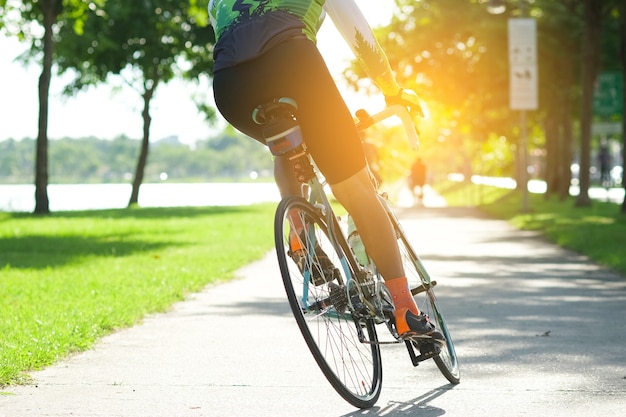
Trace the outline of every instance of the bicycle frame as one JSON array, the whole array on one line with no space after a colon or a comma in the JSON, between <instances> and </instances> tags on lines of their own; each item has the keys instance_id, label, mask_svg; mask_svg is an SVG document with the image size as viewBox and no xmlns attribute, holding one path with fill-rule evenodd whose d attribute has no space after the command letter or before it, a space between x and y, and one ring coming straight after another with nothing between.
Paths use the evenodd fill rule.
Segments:
<instances>
[{"instance_id":1,"label":"bicycle frame","mask_svg":"<svg viewBox=\"0 0 626 417\"><path fill-rule=\"evenodd\" d=\"M361 268L350 250L345 236L341 231L340 226L329 199L324 190L324 186L328 184L321 181L317 170L315 170L316 175L305 184L308 189L308 197L305 196L308 202L319 209L325 217L330 239L333 245L341 256L339 259L347 279L346 287L347 292L352 284L353 286L355 273ZM310 277L305 275L305 284L303 284L303 302L305 305L308 298L308 286L306 283ZM308 247L315 247L315 241L307 241ZM312 254L307 252L308 262L312 261ZM314 234L308 233L309 238L314 239ZM307 154L311 164L313 159ZM347 298L351 304L350 297Z\"/></svg>"},{"instance_id":2,"label":"bicycle frame","mask_svg":"<svg viewBox=\"0 0 626 417\"><path fill-rule=\"evenodd\" d=\"M379 285L383 285L381 277L375 272L375 266L371 263L372 271L368 271L368 267L361 266L354 255L347 240L340 226L339 221L333 210L329 199L324 189L327 183L321 180L319 172L315 167L314 162L309 154L305 153L307 159L314 167L314 176L303 187L309 194L304 196L310 204L319 208L326 221L330 239L337 252L341 255L339 259L346 277L345 289L348 302L353 312L357 310L353 304L350 290L356 287L360 299L367 307L370 317L380 322L388 322L382 313L381 309L370 303L362 288L369 284L374 286L369 290L378 305L383 305L380 300ZM418 133L406 108L399 105L395 105L386 108L382 111L371 116L362 110L356 113L360 119L356 126L360 131L392 116L398 116L404 125L410 142L416 149L419 145ZM379 344L394 343L403 343L388 325L390 331L396 340L389 342L372 342L366 339L357 322L359 333L359 338L362 343L375 343ZM310 278L307 270L303 287L303 305L307 305L308 293L308 287L306 283ZM384 195L379 194L379 198L389 216L394 216L386 200ZM315 247L314 234L306 233L310 241L306 242L308 247ZM357 277L360 276L370 277L371 282L361 282ZM312 262L312 254L308 253L308 262ZM352 317L357 321L358 317ZM302 157L302 154L295 157Z\"/></svg>"}]
</instances>

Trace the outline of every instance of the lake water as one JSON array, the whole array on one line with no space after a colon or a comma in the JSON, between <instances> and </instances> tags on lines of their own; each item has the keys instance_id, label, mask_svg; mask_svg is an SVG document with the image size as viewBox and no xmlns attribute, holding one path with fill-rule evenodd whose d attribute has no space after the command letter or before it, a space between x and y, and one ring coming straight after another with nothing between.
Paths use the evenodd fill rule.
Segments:
<instances>
[{"instance_id":1,"label":"lake water","mask_svg":"<svg viewBox=\"0 0 626 417\"><path fill-rule=\"evenodd\" d=\"M139 205L143 207L207 206L227 206L246 205L263 202L278 202L280 198L277 186L273 183L150 183L141 185L139 196ZM52 212L60 211L123 208L127 206L132 188L130 184L53 184L48 186L49 207ZM0 211L19 212L33 212L35 205L35 185L0 185Z\"/></svg>"},{"instance_id":2,"label":"lake water","mask_svg":"<svg viewBox=\"0 0 626 417\"><path fill-rule=\"evenodd\" d=\"M141 185L138 204L143 207L210 206L235 206L266 202L278 202L281 198L275 183L150 183ZM62 211L125 208L130 197L131 184L82 184L64 185L55 184L47 186L51 212ZM34 194L35 190L34 185L0 185L0 211L17 212L33 212L35 204ZM608 190L593 187L588 190L590 198L620 204L624 198L624 188L615 188ZM411 207L414 203L412 194L406 189L398 195L397 205ZM545 192L545 183L538 181L529 181L529 192L540 193ZM428 206L445 206L445 200L437 199L434 193L427 189L429 198ZM574 186L570 187L570 195L578 195L578 187ZM490 185L510 188L510 184L495 183Z\"/></svg>"}]
</instances>

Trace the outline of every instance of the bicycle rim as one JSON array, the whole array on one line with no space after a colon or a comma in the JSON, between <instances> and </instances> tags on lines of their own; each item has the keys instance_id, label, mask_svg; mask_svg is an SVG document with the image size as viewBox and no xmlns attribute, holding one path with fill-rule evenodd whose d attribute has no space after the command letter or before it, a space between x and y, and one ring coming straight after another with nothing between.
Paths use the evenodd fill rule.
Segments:
<instances>
[{"instance_id":1,"label":"bicycle rim","mask_svg":"<svg viewBox=\"0 0 626 417\"><path fill-rule=\"evenodd\" d=\"M446 379L452 384L456 384L460 383L460 371L457 357L451 336L443 316L437 305L437 301L430 277L427 272L423 264L410 245L403 233L398 230L398 242L403 264L409 283L410 289L421 288L420 292L414 295L418 308L429 316L431 321L446 339L445 345L441 346L441 353L433 358L437 366Z\"/></svg>"},{"instance_id":2,"label":"bicycle rim","mask_svg":"<svg viewBox=\"0 0 626 417\"><path fill-rule=\"evenodd\" d=\"M279 264L287 296L293 313L303 336L318 365L335 390L349 403L359 408L369 408L373 406L380 395L382 381L382 366L379 345L362 343L358 336L357 325L361 328L367 339L376 342L377 336L372 320L357 324L350 313L341 306L345 300L339 302L334 298L336 305L330 299L331 286L342 285L347 281L340 260L340 255L334 248L329 238L326 224L316 209L302 198L286 198L278 205L275 221L275 241ZM294 227L292 219L296 216L306 225L302 236L307 248L314 242L323 250L334 266L334 272L320 272L320 250L310 251L302 272L290 255L290 229ZM317 271L316 280L309 276ZM330 281L320 283L320 273L325 277L321 281Z\"/></svg>"}]
</instances>

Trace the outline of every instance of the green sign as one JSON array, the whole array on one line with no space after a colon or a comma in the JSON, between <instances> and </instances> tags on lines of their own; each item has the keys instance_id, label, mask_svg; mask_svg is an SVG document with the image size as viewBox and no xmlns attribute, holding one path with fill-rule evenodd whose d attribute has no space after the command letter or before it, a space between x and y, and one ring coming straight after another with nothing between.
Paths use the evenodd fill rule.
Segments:
<instances>
[{"instance_id":1,"label":"green sign","mask_svg":"<svg viewBox=\"0 0 626 417\"><path fill-rule=\"evenodd\" d=\"M593 104L593 114L599 116L609 116L623 113L623 78L621 72L602 72L598 77L594 93Z\"/></svg>"}]
</instances>

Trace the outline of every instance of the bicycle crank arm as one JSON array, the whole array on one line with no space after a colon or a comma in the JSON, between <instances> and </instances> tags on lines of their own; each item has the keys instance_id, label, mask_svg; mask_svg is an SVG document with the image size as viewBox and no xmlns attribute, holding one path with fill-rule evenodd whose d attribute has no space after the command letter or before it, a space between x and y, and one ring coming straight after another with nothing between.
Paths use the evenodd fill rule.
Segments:
<instances>
[{"instance_id":1,"label":"bicycle crank arm","mask_svg":"<svg viewBox=\"0 0 626 417\"><path fill-rule=\"evenodd\" d=\"M430 285L427 285L423 284L419 286L412 289L411 290L412 295L416 295L420 293L428 290L436 286L437 284L437 282L436 281L432 281L431 280Z\"/></svg>"},{"instance_id":2,"label":"bicycle crank arm","mask_svg":"<svg viewBox=\"0 0 626 417\"><path fill-rule=\"evenodd\" d=\"M372 341L367 339L362 329L362 327L359 323L355 321L355 324L357 328L358 340L359 338L360 343L364 344L373 345L383 345L398 344L403 342L404 341L400 339L391 341Z\"/></svg>"}]
</instances>

